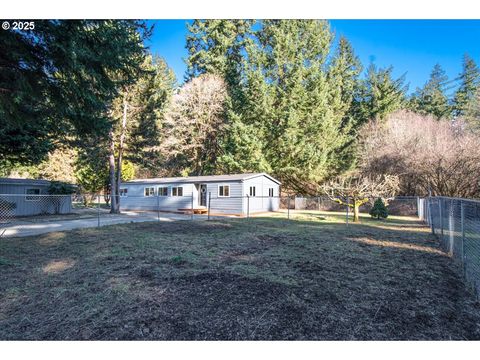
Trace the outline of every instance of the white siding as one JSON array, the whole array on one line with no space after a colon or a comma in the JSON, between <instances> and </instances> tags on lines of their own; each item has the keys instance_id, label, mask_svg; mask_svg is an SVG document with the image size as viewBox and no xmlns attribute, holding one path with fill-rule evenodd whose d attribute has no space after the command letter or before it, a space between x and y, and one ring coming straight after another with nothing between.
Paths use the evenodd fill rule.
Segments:
<instances>
[{"instance_id":1,"label":"white siding","mask_svg":"<svg viewBox=\"0 0 480 360\"><path fill-rule=\"evenodd\" d=\"M239 181L235 182L216 182L207 184L207 193L211 198L211 213L228 214L243 214L242 203L242 183ZM230 185L230 197L218 197L218 189L220 185ZM208 202L208 196L207 199Z\"/></svg>"},{"instance_id":2,"label":"white siding","mask_svg":"<svg viewBox=\"0 0 480 360\"><path fill-rule=\"evenodd\" d=\"M244 199L244 204L245 214L247 211L247 201L249 201L249 213L263 212L274 211L278 211L279 207L279 185L265 176L259 176L244 181L244 196L249 195L251 186L255 186L256 190L256 196L248 199ZM269 197L269 188L273 188L274 193L274 197Z\"/></svg>"},{"instance_id":3,"label":"white siding","mask_svg":"<svg viewBox=\"0 0 480 360\"><path fill-rule=\"evenodd\" d=\"M207 184L207 207L210 197L210 209L212 214L230 214L247 215L247 197L249 186L256 186L256 192L257 198L250 198L250 213L258 212L277 211L279 208L279 184L262 175L246 180L243 182L239 180L231 181L188 183L128 183L122 184L121 188L128 189L128 196L124 197L120 197L120 205L122 210L157 210L157 200L160 210L165 211L178 211L178 209L189 208L192 206L192 193L194 207L199 207L199 184ZM218 191L220 185L230 185L230 195L227 197L220 197ZM173 186L183 186L183 197L171 197ZM145 187L154 187L156 192L154 197L144 197L144 191ZM168 197L157 196L159 187L168 187ZM269 198L269 188L274 188L274 198Z\"/></svg>"},{"instance_id":4,"label":"white siding","mask_svg":"<svg viewBox=\"0 0 480 360\"><path fill-rule=\"evenodd\" d=\"M70 195L60 196L54 196L50 197L46 196L32 196L36 200L28 201L25 194L27 189L40 189L40 195L48 195L48 189L49 185L37 184L25 184L4 184L0 183L0 212L5 212L4 217L17 216L29 216L45 214L67 214L72 212L72 204Z\"/></svg>"},{"instance_id":5,"label":"white siding","mask_svg":"<svg viewBox=\"0 0 480 360\"><path fill-rule=\"evenodd\" d=\"M157 210L157 206L162 211L178 211L178 209L191 208L192 200L192 191L195 197L194 184L177 183L175 184L122 184L120 188L123 189L128 189L127 196L120 196L120 206L121 210ZM172 196L172 187L183 187L183 196ZM155 187L155 196L144 196L144 189L147 187ZM168 187L168 196L157 196L159 187ZM197 203L194 202L195 207Z\"/></svg>"}]
</instances>

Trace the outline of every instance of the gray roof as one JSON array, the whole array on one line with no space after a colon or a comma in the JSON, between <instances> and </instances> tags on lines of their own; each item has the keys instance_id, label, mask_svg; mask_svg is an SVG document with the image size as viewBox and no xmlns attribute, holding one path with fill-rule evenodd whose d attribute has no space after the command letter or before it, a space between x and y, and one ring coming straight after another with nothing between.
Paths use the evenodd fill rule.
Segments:
<instances>
[{"instance_id":1,"label":"gray roof","mask_svg":"<svg viewBox=\"0 0 480 360\"><path fill-rule=\"evenodd\" d=\"M41 186L39 185L48 186L51 182L47 180L37 179L29 179L9 178L0 178L0 184L5 185L34 185Z\"/></svg>"},{"instance_id":2,"label":"gray roof","mask_svg":"<svg viewBox=\"0 0 480 360\"><path fill-rule=\"evenodd\" d=\"M149 183L189 183L212 182L242 182L242 181L260 176L264 176L281 185L280 181L277 180L265 173L247 173L245 174L240 174L218 175L201 176L181 177L150 178L148 179L137 179L122 183L124 184Z\"/></svg>"}]
</instances>

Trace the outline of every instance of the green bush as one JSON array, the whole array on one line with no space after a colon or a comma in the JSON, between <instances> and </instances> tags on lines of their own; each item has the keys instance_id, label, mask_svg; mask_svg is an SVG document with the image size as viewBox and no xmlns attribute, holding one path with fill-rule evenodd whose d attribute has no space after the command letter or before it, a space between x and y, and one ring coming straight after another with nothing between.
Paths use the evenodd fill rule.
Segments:
<instances>
[{"instance_id":1,"label":"green bush","mask_svg":"<svg viewBox=\"0 0 480 360\"><path fill-rule=\"evenodd\" d=\"M74 185L62 182L56 181L52 181L47 191L51 195L67 195L75 193L76 189Z\"/></svg>"},{"instance_id":2,"label":"green bush","mask_svg":"<svg viewBox=\"0 0 480 360\"><path fill-rule=\"evenodd\" d=\"M377 198L379 199L375 200L374 204L372 208L369 213L373 218L381 219L380 218L386 219L388 216L388 210L385 204L381 198Z\"/></svg>"}]
</instances>

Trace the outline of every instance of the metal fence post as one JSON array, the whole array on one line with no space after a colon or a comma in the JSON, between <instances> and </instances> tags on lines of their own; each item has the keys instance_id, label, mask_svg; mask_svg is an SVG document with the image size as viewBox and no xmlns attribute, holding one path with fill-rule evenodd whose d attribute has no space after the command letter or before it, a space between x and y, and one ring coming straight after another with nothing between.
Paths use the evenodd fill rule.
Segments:
<instances>
[{"instance_id":1,"label":"metal fence post","mask_svg":"<svg viewBox=\"0 0 480 360\"><path fill-rule=\"evenodd\" d=\"M422 216L420 216L420 199L418 195L416 198L417 202L416 200L417 206L417 217L421 220L425 220L422 217L423 217L423 213Z\"/></svg>"},{"instance_id":2,"label":"metal fence post","mask_svg":"<svg viewBox=\"0 0 480 360\"><path fill-rule=\"evenodd\" d=\"M347 195L347 199L346 214L346 224L348 227L349 221L349 198Z\"/></svg>"},{"instance_id":3,"label":"metal fence post","mask_svg":"<svg viewBox=\"0 0 480 360\"><path fill-rule=\"evenodd\" d=\"M431 228L431 233L434 234L435 234L435 229L433 220L432 207L432 201L430 195L428 198L428 207L427 205L428 212L428 216Z\"/></svg>"},{"instance_id":4,"label":"metal fence post","mask_svg":"<svg viewBox=\"0 0 480 360\"><path fill-rule=\"evenodd\" d=\"M194 198L193 189L192 187L191 203L191 220L194 220Z\"/></svg>"},{"instance_id":5,"label":"metal fence post","mask_svg":"<svg viewBox=\"0 0 480 360\"><path fill-rule=\"evenodd\" d=\"M210 220L210 216L211 200L211 192L209 192L208 195L208 204L207 215L208 213L207 217L207 220Z\"/></svg>"},{"instance_id":6,"label":"metal fence post","mask_svg":"<svg viewBox=\"0 0 480 360\"><path fill-rule=\"evenodd\" d=\"M288 196L287 199L287 217L289 221L290 219L290 196Z\"/></svg>"},{"instance_id":7,"label":"metal fence post","mask_svg":"<svg viewBox=\"0 0 480 360\"><path fill-rule=\"evenodd\" d=\"M464 276L466 275L466 268L465 247L465 217L464 202L460 200L461 212L461 258L462 268Z\"/></svg>"},{"instance_id":8,"label":"metal fence post","mask_svg":"<svg viewBox=\"0 0 480 360\"><path fill-rule=\"evenodd\" d=\"M247 219L249 219L250 212L250 208L249 199L250 197L247 193Z\"/></svg>"},{"instance_id":9,"label":"metal fence post","mask_svg":"<svg viewBox=\"0 0 480 360\"><path fill-rule=\"evenodd\" d=\"M454 219L453 214L454 216L454 203L452 198L450 201L449 213L448 211L449 221L448 225L449 233L449 247L450 247L449 251L452 256L455 256L454 249L454 234L455 228Z\"/></svg>"},{"instance_id":10,"label":"metal fence post","mask_svg":"<svg viewBox=\"0 0 480 360\"><path fill-rule=\"evenodd\" d=\"M100 195L97 194L97 226L100 227Z\"/></svg>"},{"instance_id":11,"label":"metal fence post","mask_svg":"<svg viewBox=\"0 0 480 360\"><path fill-rule=\"evenodd\" d=\"M443 199L439 198L439 210L440 228L440 238L443 246L443 219L442 204L442 200Z\"/></svg>"}]
</instances>

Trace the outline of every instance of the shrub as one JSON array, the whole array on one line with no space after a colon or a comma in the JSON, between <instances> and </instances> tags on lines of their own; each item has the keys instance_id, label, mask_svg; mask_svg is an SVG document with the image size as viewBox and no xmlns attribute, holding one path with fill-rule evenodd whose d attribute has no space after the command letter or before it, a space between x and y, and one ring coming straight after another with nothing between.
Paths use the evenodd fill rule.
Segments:
<instances>
[{"instance_id":1,"label":"shrub","mask_svg":"<svg viewBox=\"0 0 480 360\"><path fill-rule=\"evenodd\" d=\"M378 218L376 219L384 218L384 219L388 217L388 212L387 208L385 204L381 198L377 198L375 201L373 206L369 213L373 218Z\"/></svg>"},{"instance_id":2,"label":"shrub","mask_svg":"<svg viewBox=\"0 0 480 360\"><path fill-rule=\"evenodd\" d=\"M76 189L74 185L58 181L52 181L47 191L51 195L67 195L75 193Z\"/></svg>"}]
</instances>

